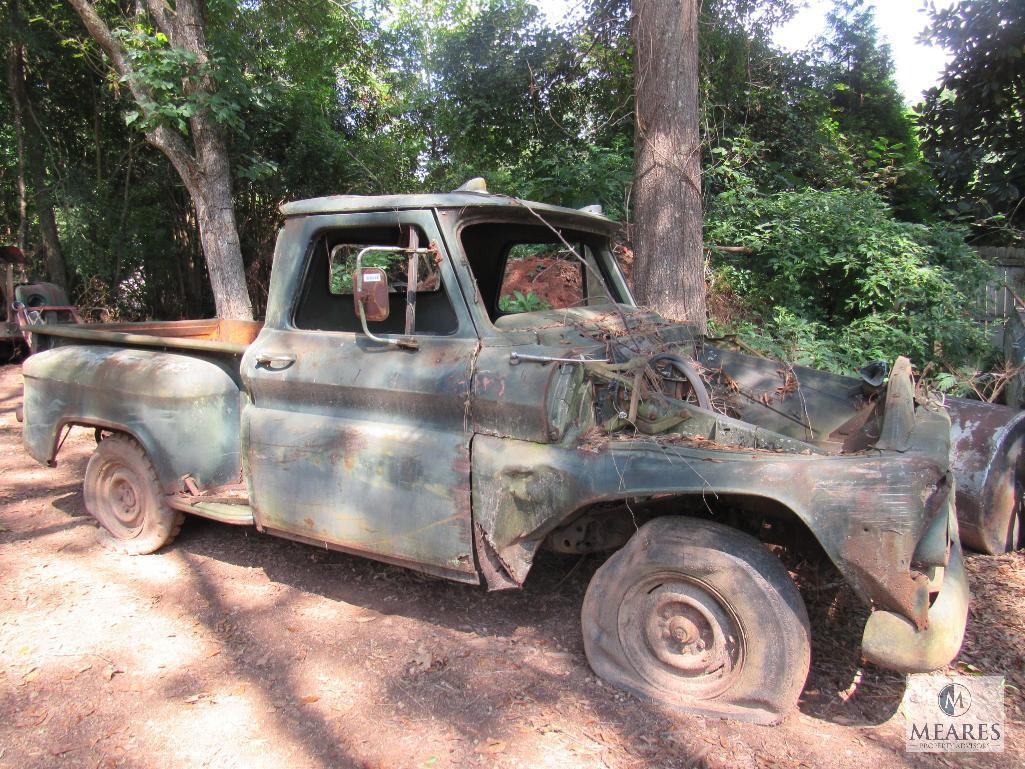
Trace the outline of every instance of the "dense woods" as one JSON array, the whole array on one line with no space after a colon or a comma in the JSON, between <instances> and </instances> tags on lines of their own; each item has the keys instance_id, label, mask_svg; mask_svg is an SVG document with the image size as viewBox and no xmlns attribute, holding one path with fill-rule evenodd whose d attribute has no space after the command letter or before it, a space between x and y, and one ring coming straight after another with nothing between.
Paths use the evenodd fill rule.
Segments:
<instances>
[{"instance_id":1,"label":"dense woods","mask_svg":"<svg viewBox=\"0 0 1025 769\"><path fill-rule=\"evenodd\" d=\"M652 223L636 215L635 150L644 161L647 120L633 6L661 5L627 0L586 0L580 14L554 26L527 0L443 0L341 3L332 0L151 2L7 0L0 32L7 62L0 135L0 239L25 246L33 273L63 283L86 310L126 319L231 316L262 313L281 202L321 194L449 190L472 176L484 176L493 191L573 206L599 203L623 224L623 251L651 249ZM987 273L970 246L1023 244L1021 189L1025 175L1021 107L1025 86L1025 2L966 0L931 15L930 38L954 54L942 83L911 110L896 85L892 57L878 35L870 5L858 0L836 0L825 35L798 55L780 51L771 32L796 11L793 0L705 0L696 14L697 60L679 65L695 72L699 107L694 140L685 132L673 138L674 170L701 161L700 184L672 202L688 211L678 255L701 248L693 202L704 207L704 276L691 258L685 277L707 283L711 333L730 333L774 355L839 370L902 353L958 376L989 365L987 342L968 314ZM672 276L664 243L636 277ZM657 89L670 87L656 69ZM694 56L687 41L675 50Z\"/></svg>"}]
</instances>

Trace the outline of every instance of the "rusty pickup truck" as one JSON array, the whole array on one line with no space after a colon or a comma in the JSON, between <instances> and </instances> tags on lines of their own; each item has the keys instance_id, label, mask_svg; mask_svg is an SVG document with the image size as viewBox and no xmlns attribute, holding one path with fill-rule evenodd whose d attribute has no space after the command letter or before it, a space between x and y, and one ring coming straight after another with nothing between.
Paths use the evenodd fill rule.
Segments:
<instances>
[{"instance_id":1,"label":"rusty pickup truck","mask_svg":"<svg viewBox=\"0 0 1025 769\"><path fill-rule=\"evenodd\" d=\"M593 576L582 606L583 647L593 670L617 687L689 712L775 723L796 704L809 668L811 630L802 597L780 554L824 555L871 610L861 639L865 659L898 672L945 667L960 650L968 603L950 457L951 422L944 404L918 387L904 358L885 373L848 378L787 366L710 344L692 329L637 307L609 246L617 225L594 211L566 209L463 188L439 195L325 197L285 204L264 323L210 321L39 327L37 351L24 364L24 443L32 457L52 466L69 425L93 427L98 445L85 471L84 500L107 544L125 553L149 553L171 542L189 513L495 590L522 587L541 547L565 554L611 553ZM546 309L505 296L508 273L541 256L568 281L565 305Z\"/></svg>"}]
</instances>

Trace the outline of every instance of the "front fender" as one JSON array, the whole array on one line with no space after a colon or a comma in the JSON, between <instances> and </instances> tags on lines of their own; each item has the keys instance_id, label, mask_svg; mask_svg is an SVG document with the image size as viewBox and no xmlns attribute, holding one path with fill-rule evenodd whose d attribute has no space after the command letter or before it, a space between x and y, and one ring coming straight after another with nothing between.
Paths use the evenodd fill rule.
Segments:
<instances>
[{"instance_id":1,"label":"front fender","mask_svg":"<svg viewBox=\"0 0 1025 769\"><path fill-rule=\"evenodd\" d=\"M473 506L475 523L513 581L522 585L532 564L533 556L547 534L579 509L598 502L656 495L702 495L713 505L716 494L746 495L775 500L800 518L860 596L877 607L895 611L920 625L928 621L928 580L911 569L916 549L935 517L949 514L951 490L946 470L929 457L914 453L839 456L782 454L770 451L734 450L640 439L613 439L594 450L477 435L473 444Z\"/></svg>"}]
</instances>

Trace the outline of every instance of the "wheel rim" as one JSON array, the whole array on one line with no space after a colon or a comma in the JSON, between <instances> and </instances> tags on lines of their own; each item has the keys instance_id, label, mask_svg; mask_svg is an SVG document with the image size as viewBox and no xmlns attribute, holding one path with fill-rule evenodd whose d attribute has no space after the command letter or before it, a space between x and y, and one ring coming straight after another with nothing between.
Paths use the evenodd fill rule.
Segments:
<instances>
[{"instance_id":1,"label":"wheel rim","mask_svg":"<svg viewBox=\"0 0 1025 769\"><path fill-rule=\"evenodd\" d=\"M1022 522L1025 517L1025 490L1022 483L1016 480L1015 485L1015 502L1011 525L1011 530L1009 538L1010 546L1009 550L1015 550L1023 546L1022 529ZM1016 477L1022 477L1021 469Z\"/></svg>"},{"instance_id":2,"label":"wheel rim","mask_svg":"<svg viewBox=\"0 0 1025 769\"><path fill-rule=\"evenodd\" d=\"M132 469L119 463L108 462L102 469L98 482L98 503L102 512L102 521L111 534L120 539L132 539L141 533L145 520L144 487L137 475Z\"/></svg>"},{"instance_id":3,"label":"wheel rim","mask_svg":"<svg viewBox=\"0 0 1025 769\"><path fill-rule=\"evenodd\" d=\"M742 669L744 656L744 636L737 616L718 592L705 583L676 572L667 571L647 577L629 590L624 597L619 611L619 633L625 655L640 675L653 686L698 698L714 697L728 688Z\"/></svg>"}]
</instances>

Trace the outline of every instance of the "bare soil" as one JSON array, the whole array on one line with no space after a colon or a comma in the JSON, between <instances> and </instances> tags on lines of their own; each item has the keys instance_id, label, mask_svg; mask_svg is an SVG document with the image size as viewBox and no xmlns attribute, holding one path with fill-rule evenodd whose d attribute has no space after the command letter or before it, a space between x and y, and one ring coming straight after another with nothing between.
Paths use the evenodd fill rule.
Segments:
<instances>
[{"instance_id":1,"label":"bare soil","mask_svg":"<svg viewBox=\"0 0 1025 769\"><path fill-rule=\"evenodd\" d=\"M529 256L509 261L504 278L501 291L502 297L511 297L514 291L520 291L525 295L532 292L554 309L560 309L579 305L582 299L582 283L579 263L570 259L539 256Z\"/></svg>"},{"instance_id":2,"label":"bare soil","mask_svg":"<svg viewBox=\"0 0 1025 769\"><path fill-rule=\"evenodd\" d=\"M81 477L93 445L92 432L76 429L66 441L56 470L39 466L24 453L14 412L22 391L19 367L3 366L0 380L0 766L15 769L70 767L346 768L351 767L708 767L959 766L1020 767L1025 764L1025 554L970 559L974 598L961 669L1007 676L1007 750L1002 754L909 754L904 751L904 720L897 710L904 687L902 678L859 663L857 645L865 610L825 572L803 579L816 637L811 675L799 710L775 728L677 714L611 689L593 676L585 661L578 624L581 599L600 558L543 558L521 592L495 594L421 577L411 572L198 519L188 520L178 540L156 556L118 556L101 548L82 502Z\"/></svg>"}]
</instances>

